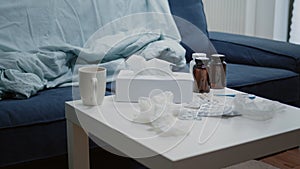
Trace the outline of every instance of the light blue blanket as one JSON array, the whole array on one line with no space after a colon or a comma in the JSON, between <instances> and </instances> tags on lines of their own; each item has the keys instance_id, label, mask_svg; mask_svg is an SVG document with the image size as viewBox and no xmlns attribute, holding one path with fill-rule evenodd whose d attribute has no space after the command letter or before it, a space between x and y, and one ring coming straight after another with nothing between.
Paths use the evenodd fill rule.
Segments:
<instances>
[{"instance_id":1,"label":"light blue blanket","mask_svg":"<svg viewBox=\"0 0 300 169\"><path fill-rule=\"evenodd\" d=\"M54 0L24 0L20 1L2 0L0 7L0 99L7 97L22 98L28 98L44 88L50 88L60 86L71 82L75 79L76 74L74 70L78 67L89 64L99 64L108 68L108 81L114 80L113 75L120 69L124 68L124 60L132 54L138 54L143 56L148 59L156 57L169 61L180 67L185 66L185 51L179 44L180 36L172 17L171 18L168 0L78 0L66 0L62 1Z\"/></svg>"}]
</instances>

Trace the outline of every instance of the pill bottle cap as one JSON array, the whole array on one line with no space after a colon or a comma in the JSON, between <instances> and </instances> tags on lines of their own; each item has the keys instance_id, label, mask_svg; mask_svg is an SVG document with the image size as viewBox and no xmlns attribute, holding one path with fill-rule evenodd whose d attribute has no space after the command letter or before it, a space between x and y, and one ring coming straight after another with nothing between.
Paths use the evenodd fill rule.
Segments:
<instances>
[{"instance_id":1,"label":"pill bottle cap","mask_svg":"<svg viewBox=\"0 0 300 169\"><path fill-rule=\"evenodd\" d=\"M192 56L193 60L194 59L198 57L204 57L208 56L204 53L193 53Z\"/></svg>"},{"instance_id":2,"label":"pill bottle cap","mask_svg":"<svg viewBox=\"0 0 300 169\"><path fill-rule=\"evenodd\" d=\"M215 57L217 57L222 58L220 57L225 57L225 55L221 54L214 54L210 56Z\"/></svg>"}]
</instances>

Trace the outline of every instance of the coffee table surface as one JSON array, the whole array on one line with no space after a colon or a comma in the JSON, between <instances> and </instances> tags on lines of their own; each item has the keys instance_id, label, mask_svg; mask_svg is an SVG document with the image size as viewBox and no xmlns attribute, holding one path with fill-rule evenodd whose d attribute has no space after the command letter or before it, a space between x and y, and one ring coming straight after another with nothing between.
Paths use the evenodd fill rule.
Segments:
<instances>
[{"instance_id":1,"label":"coffee table surface","mask_svg":"<svg viewBox=\"0 0 300 169\"><path fill-rule=\"evenodd\" d=\"M196 168L200 165L204 167L217 168L260 157L290 148L300 145L300 109L289 106L286 106L285 110L275 114L273 118L265 121L260 121L249 119L242 117L224 118L206 117L200 121L194 120L184 121L180 120L175 123L175 128L184 129L185 133L180 135L174 135L153 131L148 124L132 123L133 113L139 110L137 104L133 104L114 102L114 96L109 96L104 99L103 105L91 107L82 105L81 101L66 102L66 116L68 120L80 125L92 137L100 139L116 149L129 156L135 158L142 163L152 168L181 168L183 167ZM226 93L235 93L235 90L226 89ZM258 101L263 98L257 98Z\"/></svg>"}]
</instances>

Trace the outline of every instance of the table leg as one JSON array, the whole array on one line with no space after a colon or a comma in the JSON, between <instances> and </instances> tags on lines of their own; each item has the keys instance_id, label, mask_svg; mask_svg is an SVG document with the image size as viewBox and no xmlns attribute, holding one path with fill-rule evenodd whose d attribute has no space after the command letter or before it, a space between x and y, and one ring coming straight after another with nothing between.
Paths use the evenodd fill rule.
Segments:
<instances>
[{"instance_id":1,"label":"table leg","mask_svg":"<svg viewBox=\"0 0 300 169\"><path fill-rule=\"evenodd\" d=\"M69 169L88 169L90 168L89 163L89 141L87 133L79 126L75 124L68 120L67 121L67 127L68 147L68 159Z\"/></svg>"}]
</instances>

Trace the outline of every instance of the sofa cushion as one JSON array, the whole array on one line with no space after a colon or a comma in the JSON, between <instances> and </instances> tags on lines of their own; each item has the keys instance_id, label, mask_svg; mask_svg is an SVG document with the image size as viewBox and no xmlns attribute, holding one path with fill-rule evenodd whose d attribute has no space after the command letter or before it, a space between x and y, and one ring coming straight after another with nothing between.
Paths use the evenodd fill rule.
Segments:
<instances>
[{"instance_id":1,"label":"sofa cushion","mask_svg":"<svg viewBox=\"0 0 300 169\"><path fill-rule=\"evenodd\" d=\"M294 77L298 77L298 74L288 70L272 68L247 65L237 64L226 64L228 65L227 72L228 75L227 80L227 86L232 87L237 87L250 85L257 84L269 81L275 80L279 80Z\"/></svg>"},{"instance_id":2,"label":"sofa cushion","mask_svg":"<svg viewBox=\"0 0 300 169\"><path fill-rule=\"evenodd\" d=\"M56 88L39 92L38 94L28 99L22 100L2 100L0 103L0 128L4 128L15 127L19 126L30 125L38 123L43 123L58 120L64 119L64 102L68 100L72 100L71 89L69 86L64 88Z\"/></svg>"},{"instance_id":3,"label":"sofa cushion","mask_svg":"<svg viewBox=\"0 0 300 169\"><path fill-rule=\"evenodd\" d=\"M295 102L299 101L300 97L300 92L298 86L300 86L300 78L298 74L294 72L288 70L273 68L262 67L246 65L238 64L227 64L227 87L246 92L251 93L267 98L280 101L286 103Z\"/></svg>"},{"instance_id":4,"label":"sofa cushion","mask_svg":"<svg viewBox=\"0 0 300 169\"><path fill-rule=\"evenodd\" d=\"M72 91L72 87L64 87L60 88L56 88L45 90L40 92L36 95L28 99L20 100L4 100L0 101L0 129L32 125L37 124L47 123L51 122L65 119L64 111L65 101L73 100ZM106 96L110 94L110 92L106 92ZM78 96L74 96L74 98L78 98Z\"/></svg>"}]
</instances>

